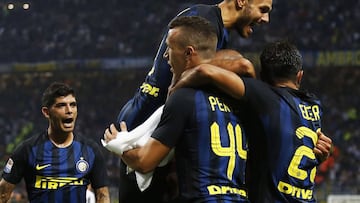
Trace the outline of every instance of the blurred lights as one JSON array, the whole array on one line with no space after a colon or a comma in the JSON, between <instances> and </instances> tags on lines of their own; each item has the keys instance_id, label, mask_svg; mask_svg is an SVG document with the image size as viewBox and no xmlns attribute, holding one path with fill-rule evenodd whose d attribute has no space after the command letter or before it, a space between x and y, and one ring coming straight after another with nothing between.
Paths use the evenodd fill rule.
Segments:
<instances>
[{"instance_id":1,"label":"blurred lights","mask_svg":"<svg viewBox=\"0 0 360 203\"><path fill-rule=\"evenodd\" d=\"M30 4L31 3L27 2L22 3L19 2L15 3L7 3L6 7L7 7L8 10L13 10L21 8L23 10L29 10L30 8Z\"/></svg>"},{"instance_id":2,"label":"blurred lights","mask_svg":"<svg viewBox=\"0 0 360 203\"><path fill-rule=\"evenodd\" d=\"M13 10L15 8L14 4L10 3L7 5L8 10Z\"/></svg>"},{"instance_id":3,"label":"blurred lights","mask_svg":"<svg viewBox=\"0 0 360 203\"><path fill-rule=\"evenodd\" d=\"M24 3L23 5L23 9L26 10L28 10L30 8L30 4L28 3Z\"/></svg>"}]
</instances>

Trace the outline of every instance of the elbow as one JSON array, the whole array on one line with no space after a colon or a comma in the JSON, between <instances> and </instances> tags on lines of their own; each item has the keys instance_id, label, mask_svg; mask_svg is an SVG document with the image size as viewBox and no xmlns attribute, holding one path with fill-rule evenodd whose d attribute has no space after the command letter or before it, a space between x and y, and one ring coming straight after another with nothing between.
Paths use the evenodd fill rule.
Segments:
<instances>
[{"instance_id":1,"label":"elbow","mask_svg":"<svg viewBox=\"0 0 360 203\"><path fill-rule=\"evenodd\" d=\"M244 58L242 58L242 59L239 63L238 67L238 71L235 72L240 76L245 77L257 78L256 77L256 73L255 69L253 65L248 59Z\"/></svg>"},{"instance_id":2,"label":"elbow","mask_svg":"<svg viewBox=\"0 0 360 203\"><path fill-rule=\"evenodd\" d=\"M213 69L214 67L213 65L207 64L200 64L194 69L195 73L194 75L197 77L194 77L198 79L196 80L201 82L201 84L206 84L210 82L213 77L214 73Z\"/></svg>"}]
</instances>

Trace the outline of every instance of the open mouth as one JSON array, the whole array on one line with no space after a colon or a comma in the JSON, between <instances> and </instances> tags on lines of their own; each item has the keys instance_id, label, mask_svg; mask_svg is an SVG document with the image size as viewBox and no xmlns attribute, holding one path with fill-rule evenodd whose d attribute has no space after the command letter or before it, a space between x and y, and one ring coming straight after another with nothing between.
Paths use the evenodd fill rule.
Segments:
<instances>
[{"instance_id":1,"label":"open mouth","mask_svg":"<svg viewBox=\"0 0 360 203\"><path fill-rule=\"evenodd\" d=\"M72 118L66 118L68 119L63 119L63 123L72 123L74 119Z\"/></svg>"}]
</instances>

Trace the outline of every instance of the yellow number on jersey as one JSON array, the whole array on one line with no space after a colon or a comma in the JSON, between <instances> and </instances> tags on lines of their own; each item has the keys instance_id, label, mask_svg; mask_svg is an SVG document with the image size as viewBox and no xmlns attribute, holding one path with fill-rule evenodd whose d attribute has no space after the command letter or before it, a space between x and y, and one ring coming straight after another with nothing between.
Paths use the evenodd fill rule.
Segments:
<instances>
[{"instance_id":1,"label":"yellow number on jersey","mask_svg":"<svg viewBox=\"0 0 360 203\"><path fill-rule=\"evenodd\" d=\"M296 149L295 153L290 163L288 170L288 174L293 177L302 180L306 179L309 175L306 171L299 168L299 166L303 157L307 157L310 159L314 159L316 158L312 148L302 145ZM316 143L318 138L316 132L306 127L302 126L303 127L299 127L296 131L296 136L301 139L306 136L307 137L311 138L312 141L315 146ZM314 182L315 177L316 173L316 167L315 167L311 170L310 175L310 182Z\"/></svg>"},{"instance_id":2,"label":"yellow number on jersey","mask_svg":"<svg viewBox=\"0 0 360 203\"><path fill-rule=\"evenodd\" d=\"M221 140L219 126L215 121L210 127L211 131L211 147L214 153L219 156L225 156L229 157L229 161L228 165L227 174L228 179L232 180L232 178L233 172L235 168L236 154L236 150L242 159L246 160L247 156L247 151L242 148L243 144L242 136L242 132L241 128L239 124L236 124L235 127L230 123L227 125L227 129L229 137L229 141L230 143L228 147L223 147L221 144Z\"/></svg>"}]
</instances>

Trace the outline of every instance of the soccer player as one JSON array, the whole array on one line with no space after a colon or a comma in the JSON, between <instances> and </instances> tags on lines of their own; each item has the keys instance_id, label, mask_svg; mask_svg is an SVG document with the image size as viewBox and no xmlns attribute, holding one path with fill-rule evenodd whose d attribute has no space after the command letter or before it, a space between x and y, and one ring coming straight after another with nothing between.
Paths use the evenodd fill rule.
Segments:
<instances>
[{"instance_id":1,"label":"soccer player","mask_svg":"<svg viewBox=\"0 0 360 203\"><path fill-rule=\"evenodd\" d=\"M228 43L230 30L234 30L238 32L240 36L246 38L250 36L253 31L253 26L269 22L269 14L272 8L272 0L222 0L219 4L213 5L195 5L179 13L177 16L200 16L205 18L212 23L216 30L218 40L217 49L222 49L226 48ZM124 105L119 114L117 120L118 122L125 121L129 130L133 129L137 126L142 123L159 107L164 104L167 96L169 86L172 80L172 76L169 65L163 57L166 47L165 40L167 36L165 34L158 50L152 67L144 81L132 99L131 99ZM159 168L155 171L152 184L148 189L141 193L136 184L134 173L127 174L126 165L121 162L120 169L119 200L123 203L129 203L151 201L159 203L163 202L162 197L158 194L163 194L167 188L162 185L166 184L166 168Z\"/></svg>"},{"instance_id":2,"label":"soccer player","mask_svg":"<svg viewBox=\"0 0 360 203\"><path fill-rule=\"evenodd\" d=\"M180 89L170 96L165 104L160 122L148 141L144 146L124 152L121 157L129 166L137 171L144 173L154 170L164 157L174 148L179 185L180 197L180 202L248 202L245 186L245 170L247 153L246 138L241 126L241 123L231 105L232 99L210 86L199 89L186 88ZM174 82L178 79L184 70L192 68L213 58L215 54L217 40L216 33L210 22L201 17L195 16L182 16L172 21L169 25L169 31L166 39L167 49L164 55L171 67L174 77ZM106 130L104 137L115 137L118 132L113 124ZM121 125L121 130L127 130L124 121Z\"/></svg>"},{"instance_id":3,"label":"soccer player","mask_svg":"<svg viewBox=\"0 0 360 203\"><path fill-rule=\"evenodd\" d=\"M0 182L0 202L7 202L16 185L24 178L27 190L29 202L34 203L85 203L87 186L90 182L95 191L96 199L96 203L110 203L109 193L107 185L107 175L104 166L106 165L101 151L98 144L97 144L89 138L82 137L73 133L78 112L76 99L74 90L64 83L54 82L44 92L42 98L42 106L41 111L49 123L48 129L43 132L24 141L18 146L9 159L3 171L2 178Z\"/></svg>"},{"instance_id":4,"label":"soccer player","mask_svg":"<svg viewBox=\"0 0 360 203\"><path fill-rule=\"evenodd\" d=\"M247 107L242 109L247 109L245 129L249 142L249 149L247 181L249 192L249 201L256 203L309 202L316 202L314 192L316 168L321 160L315 154L328 156L331 146L331 139L327 137L320 131L321 127L322 108L319 100L313 95L300 89L300 85L303 74L302 63L302 58L296 47L288 42L275 42L267 46L260 55L261 69L260 76L262 81L249 78L241 78L226 70L210 65L203 65L184 73L183 78L176 84L174 88L205 83L217 84L220 89L232 96L238 98L246 98L249 102Z\"/></svg>"}]
</instances>

